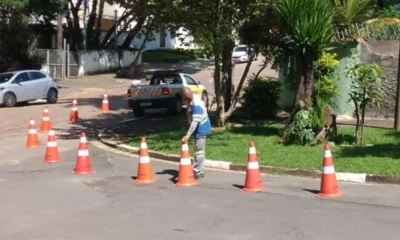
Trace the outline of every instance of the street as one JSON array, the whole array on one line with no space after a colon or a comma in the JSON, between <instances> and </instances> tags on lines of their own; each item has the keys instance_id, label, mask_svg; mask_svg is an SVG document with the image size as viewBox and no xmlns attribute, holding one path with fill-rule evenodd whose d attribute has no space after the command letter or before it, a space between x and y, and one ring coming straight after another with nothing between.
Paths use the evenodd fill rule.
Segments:
<instances>
[{"instance_id":1,"label":"street","mask_svg":"<svg viewBox=\"0 0 400 240\"><path fill-rule=\"evenodd\" d=\"M200 186L188 188L176 188L171 181L177 173L178 165L151 160L157 182L146 186L133 184L131 176L136 176L137 158L119 155L101 150L92 145L89 150L95 174L83 177L77 177L72 174L76 157L76 150L64 151L61 155L62 163L46 165L42 163L42 150L34 150L31 157L19 165L8 165L1 168L0 190L1 194L0 206L3 211L0 217L0 239L39 239L43 240L52 239L179 239L331 239L398 239L400 206L399 200L400 194L398 187L386 185L361 185L340 183L340 189L345 193L340 201L317 199L314 193L319 187L319 181L279 177L263 177L263 183L266 189L263 193L244 193L237 187L244 184L244 175L235 173L206 171L206 178L200 181Z\"/></svg>"},{"instance_id":2,"label":"street","mask_svg":"<svg viewBox=\"0 0 400 240\"><path fill-rule=\"evenodd\" d=\"M55 130L61 163L43 164L48 134L39 133L41 147L33 149L25 149L30 115L34 118L39 130L45 103L36 103L14 108L0 108L3 126L0 132L2 150L0 156L0 240L63 240L72 239L76 240L141 239L219 239L223 240L266 239L302 239L385 240L397 240L400 233L400 186L392 185L338 183L343 195L340 199L332 200L320 199L316 197L321 181L280 176L263 176L263 183L266 188L263 193L246 193L239 191L245 180L244 173L205 170L206 176L197 187L178 188L172 183L177 174L178 165L151 158L157 182L149 185L136 185L131 178L137 175L137 157L108 148L97 141L96 137L99 130L123 120L132 119L133 115L125 106L124 94L131 81L116 79L110 76L103 75L77 79L60 81L62 95L59 103L49 106L51 123ZM76 164L80 131L86 131L90 142L89 152L95 174L84 176L77 176L72 173ZM72 100L75 96L78 100L78 109L81 120L77 123L68 123ZM104 91L108 92L111 113L106 115L99 114ZM207 69L193 73L201 82L209 80ZM150 115L146 118L153 119L163 115ZM241 65L235 72L246 66ZM257 71L255 66L250 73Z\"/></svg>"}]
</instances>

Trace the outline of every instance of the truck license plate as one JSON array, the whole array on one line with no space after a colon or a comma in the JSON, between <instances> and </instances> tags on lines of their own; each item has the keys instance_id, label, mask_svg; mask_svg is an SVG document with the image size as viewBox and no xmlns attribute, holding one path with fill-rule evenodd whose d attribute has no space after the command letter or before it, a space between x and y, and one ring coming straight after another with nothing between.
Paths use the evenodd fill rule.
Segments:
<instances>
[{"instance_id":1,"label":"truck license plate","mask_svg":"<svg viewBox=\"0 0 400 240\"><path fill-rule=\"evenodd\" d=\"M145 102L143 103L139 104L142 106L151 106L151 102Z\"/></svg>"}]
</instances>

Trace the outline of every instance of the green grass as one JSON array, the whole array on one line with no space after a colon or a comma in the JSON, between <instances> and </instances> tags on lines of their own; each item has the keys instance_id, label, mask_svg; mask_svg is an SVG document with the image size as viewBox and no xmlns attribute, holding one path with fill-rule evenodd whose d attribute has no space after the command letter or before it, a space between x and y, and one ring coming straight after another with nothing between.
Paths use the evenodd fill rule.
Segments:
<instances>
[{"instance_id":1,"label":"green grass","mask_svg":"<svg viewBox=\"0 0 400 240\"><path fill-rule=\"evenodd\" d=\"M206 153L207 159L222 160L245 164L247 161L248 147L249 141L255 141L258 159L260 165L276 166L285 168L314 169L320 170L322 166L323 146L317 146L308 147L298 146L283 146L278 143L279 139L278 135L283 125L265 125L263 126L247 126L239 128L232 128L228 130L213 131L207 140ZM365 143L374 145L372 146L357 147L353 146L335 146L331 148L335 166L336 172L346 172L391 175L400 175L400 132L383 129L365 128ZM153 133L147 136L148 145L149 149L166 153L175 154L179 155L181 146L180 140L187 130L187 126L170 127L169 132ZM354 127L339 127L338 131L338 139L343 145L351 143L354 139ZM129 141L129 145L139 146L139 137ZM189 144L193 144L192 138ZM191 153L193 157L192 149Z\"/></svg>"}]
</instances>

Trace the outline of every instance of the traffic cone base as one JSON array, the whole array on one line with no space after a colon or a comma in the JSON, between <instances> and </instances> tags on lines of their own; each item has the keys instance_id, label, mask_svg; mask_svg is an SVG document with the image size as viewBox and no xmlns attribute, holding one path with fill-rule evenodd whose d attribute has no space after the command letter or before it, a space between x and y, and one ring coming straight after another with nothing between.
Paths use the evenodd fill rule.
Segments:
<instances>
[{"instance_id":1,"label":"traffic cone base","mask_svg":"<svg viewBox=\"0 0 400 240\"><path fill-rule=\"evenodd\" d=\"M152 166L151 164L146 141L146 138L141 138L141 143L139 155L139 161L138 165L137 176L134 182L140 184L145 184L154 183L156 180L153 173Z\"/></svg>"},{"instance_id":2,"label":"traffic cone base","mask_svg":"<svg viewBox=\"0 0 400 240\"><path fill-rule=\"evenodd\" d=\"M323 169L321 177L321 186L320 191L317 195L320 197L325 198L336 198L342 196L342 194L339 190L334 166L332 157L329 145L326 144L324 148Z\"/></svg>"},{"instance_id":3,"label":"traffic cone base","mask_svg":"<svg viewBox=\"0 0 400 240\"><path fill-rule=\"evenodd\" d=\"M262 183L261 172L260 174L259 165L257 159L256 151L255 147L254 142L250 142L247 167L246 174L245 186L241 189L241 191L246 192L260 192L264 190L265 188Z\"/></svg>"}]
</instances>

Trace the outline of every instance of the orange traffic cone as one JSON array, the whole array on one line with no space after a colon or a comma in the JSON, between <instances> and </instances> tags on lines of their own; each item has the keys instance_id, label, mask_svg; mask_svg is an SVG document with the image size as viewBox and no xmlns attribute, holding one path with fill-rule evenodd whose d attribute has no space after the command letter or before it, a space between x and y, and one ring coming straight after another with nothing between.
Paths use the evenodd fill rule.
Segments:
<instances>
[{"instance_id":1,"label":"orange traffic cone","mask_svg":"<svg viewBox=\"0 0 400 240\"><path fill-rule=\"evenodd\" d=\"M321 180L321 188L319 193L318 194L319 197L332 198L340 197L342 194L339 190L337 182L336 177L333 161L329 145L325 144L324 148L323 169Z\"/></svg>"},{"instance_id":2,"label":"orange traffic cone","mask_svg":"<svg viewBox=\"0 0 400 240\"><path fill-rule=\"evenodd\" d=\"M60 162L59 152L58 149L54 130L50 130L48 136L48 140L45 157L44 160L45 163L53 163Z\"/></svg>"},{"instance_id":3,"label":"orange traffic cone","mask_svg":"<svg viewBox=\"0 0 400 240\"><path fill-rule=\"evenodd\" d=\"M242 191L249 192L259 192L263 190L264 190L264 188L262 184L262 180L257 159L256 150L254 142L250 142L249 146L248 163L247 167L245 185Z\"/></svg>"},{"instance_id":4,"label":"orange traffic cone","mask_svg":"<svg viewBox=\"0 0 400 240\"><path fill-rule=\"evenodd\" d=\"M34 148L39 147L39 142L36 127L34 119L31 116L29 126L29 131L27 139L26 148Z\"/></svg>"},{"instance_id":5,"label":"orange traffic cone","mask_svg":"<svg viewBox=\"0 0 400 240\"><path fill-rule=\"evenodd\" d=\"M41 125L40 132L48 132L52 129L49 116L49 111L47 105L44 110L42 121Z\"/></svg>"},{"instance_id":6,"label":"orange traffic cone","mask_svg":"<svg viewBox=\"0 0 400 240\"><path fill-rule=\"evenodd\" d=\"M193 168L192 168L190 155L188 145L185 141L182 145L181 155L180 164L177 183L175 185L178 187L187 187L194 186L199 184L194 178Z\"/></svg>"},{"instance_id":7,"label":"orange traffic cone","mask_svg":"<svg viewBox=\"0 0 400 240\"><path fill-rule=\"evenodd\" d=\"M102 103L101 112L104 113L108 113L109 111L109 105L108 98L107 94L104 94Z\"/></svg>"},{"instance_id":8,"label":"orange traffic cone","mask_svg":"<svg viewBox=\"0 0 400 240\"><path fill-rule=\"evenodd\" d=\"M80 142L76 164L76 167L74 171L74 174L79 175L87 174L91 174L95 172L92 169L91 164L88 147L87 144L87 140L85 132L82 132L81 135Z\"/></svg>"},{"instance_id":9,"label":"orange traffic cone","mask_svg":"<svg viewBox=\"0 0 400 240\"><path fill-rule=\"evenodd\" d=\"M78 112L77 101L75 98L73 101L71 110L70 115L70 119L68 119L72 122L74 122L78 121Z\"/></svg>"},{"instance_id":10,"label":"orange traffic cone","mask_svg":"<svg viewBox=\"0 0 400 240\"><path fill-rule=\"evenodd\" d=\"M147 147L146 138L142 138L141 141L141 145L139 155L139 161L138 166L137 177L135 180L136 183L152 183L156 181L155 177L154 177L150 160Z\"/></svg>"}]
</instances>

